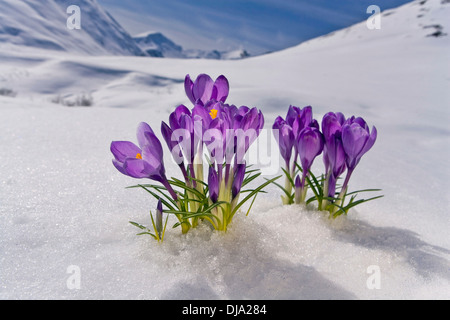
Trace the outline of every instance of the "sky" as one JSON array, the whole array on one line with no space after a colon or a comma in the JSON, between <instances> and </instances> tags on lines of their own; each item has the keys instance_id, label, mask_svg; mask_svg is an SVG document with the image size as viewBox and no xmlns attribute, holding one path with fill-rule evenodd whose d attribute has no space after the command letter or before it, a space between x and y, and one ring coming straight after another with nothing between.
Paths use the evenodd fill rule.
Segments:
<instances>
[{"instance_id":1,"label":"sky","mask_svg":"<svg viewBox=\"0 0 450 320\"><path fill-rule=\"evenodd\" d=\"M410 0L323 0L308 1L304 0L126 0L97 0L132 36L149 31L161 32L169 38L186 49L223 50L245 49L252 54L258 54L279 50L296 45L306 40L314 38L368 19L372 15L366 11L370 5L377 5L383 11L412 1Z\"/></svg>"}]
</instances>

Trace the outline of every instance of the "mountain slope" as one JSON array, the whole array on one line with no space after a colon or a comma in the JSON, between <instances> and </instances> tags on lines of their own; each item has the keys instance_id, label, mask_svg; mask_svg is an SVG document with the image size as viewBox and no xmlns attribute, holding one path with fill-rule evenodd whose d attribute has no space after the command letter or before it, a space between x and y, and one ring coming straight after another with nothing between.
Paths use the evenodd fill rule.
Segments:
<instances>
[{"instance_id":1,"label":"mountain slope","mask_svg":"<svg viewBox=\"0 0 450 320\"><path fill-rule=\"evenodd\" d=\"M130 35L119 25L109 13L102 9L96 0L81 0L77 1L67 0L42 0L38 1L28 0L0 0L0 43L12 44L47 49L94 55L112 54L117 55L141 55L142 51L134 42ZM67 26L67 18L72 15L66 12L67 8L75 4L80 7L81 15L81 29L70 30Z\"/></svg>"}]
</instances>

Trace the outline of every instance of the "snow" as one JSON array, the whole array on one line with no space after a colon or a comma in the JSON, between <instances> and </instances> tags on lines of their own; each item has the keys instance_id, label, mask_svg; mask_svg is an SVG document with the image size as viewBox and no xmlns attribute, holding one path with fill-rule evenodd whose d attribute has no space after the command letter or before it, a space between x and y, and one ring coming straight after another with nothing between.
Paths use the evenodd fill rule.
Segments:
<instances>
[{"instance_id":1,"label":"snow","mask_svg":"<svg viewBox=\"0 0 450 320\"><path fill-rule=\"evenodd\" d=\"M14 50L20 46L9 44L0 45L0 87L15 91L16 97L0 96L0 147L3 155L0 162L0 299L423 299L449 299L449 208L449 119L450 45L448 36L428 37L432 30L423 26L438 24L448 33L450 4L430 0L413 2L392 10L382 18L382 30L367 30L365 22L277 53L236 61L164 59L144 57L86 56L36 49ZM330 110L361 116L378 129L378 139L373 149L363 157L350 182L350 189L381 188L385 197L359 206L347 216L332 220L310 207L281 206L280 191L274 186L267 187L269 193L258 196L249 216L239 212L227 233L214 232L203 226L183 236L179 229L168 229L164 243L159 245L149 237L137 237L135 228L128 221L150 224L149 211L156 209L156 201L142 190L124 188L139 182L119 173L111 164L110 141L120 139L134 141L137 124L146 120L158 133L160 124L177 104L189 102L184 94L183 79L188 72L192 77L204 72L213 76L226 75L232 85L228 102L258 107L264 112L267 130L277 115L285 115L290 103L299 106L312 105L317 120ZM93 107L69 107L53 102L57 96L72 99L83 94L92 96ZM72 266L78 266L81 276L79 289L68 287ZM374 265L380 272L380 288L370 289L371 269ZM166 151L166 164L169 175L178 176L178 171ZM312 170L320 174L323 167L319 159Z\"/></svg>"}]
</instances>

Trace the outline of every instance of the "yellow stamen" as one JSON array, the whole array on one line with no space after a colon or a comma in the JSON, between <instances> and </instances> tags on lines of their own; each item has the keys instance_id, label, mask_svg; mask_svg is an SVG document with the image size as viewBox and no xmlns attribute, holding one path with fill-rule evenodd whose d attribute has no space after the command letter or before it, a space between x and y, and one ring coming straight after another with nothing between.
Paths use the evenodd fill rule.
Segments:
<instances>
[{"instance_id":1,"label":"yellow stamen","mask_svg":"<svg viewBox=\"0 0 450 320\"><path fill-rule=\"evenodd\" d=\"M142 155L139 153L137 153L136 158L138 159L142 159Z\"/></svg>"},{"instance_id":2,"label":"yellow stamen","mask_svg":"<svg viewBox=\"0 0 450 320\"><path fill-rule=\"evenodd\" d=\"M218 110L214 109L211 109L210 113L208 114L210 114L212 119L215 119L217 116Z\"/></svg>"}]
</instances>

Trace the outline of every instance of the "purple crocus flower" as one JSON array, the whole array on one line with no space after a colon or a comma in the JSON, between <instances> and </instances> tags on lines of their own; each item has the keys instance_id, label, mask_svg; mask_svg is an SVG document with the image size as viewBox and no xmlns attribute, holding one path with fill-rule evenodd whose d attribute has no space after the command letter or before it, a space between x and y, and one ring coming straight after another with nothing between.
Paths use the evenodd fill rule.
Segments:
<instances>
[{"instance_id":1,"label":"purple crocus flower","mask_svg":"<svg viewBox=\"0 0 450 320\"><path fill-rule=\"evenodd\" d=\"M161 239L161 234L163 230L163 211L161 199L159 199L157 205L155 222L156 230L159 236L159 239Z\"/></svg>"},{"instance_id":2,"label":"purple crocus flower","mask_svg":"<svg viewBox=\"0 0 450 320\"><path fill-rule=\"evenodd\" d=\"M219 191L219 187L220 183L218 175L216 171L213 166L209 167L208 181L209 193L209 197L214 204L218 201Z\"/></svg>"},{"instance_id":3,"label":"purple crocus flower","mask_svg":"<svg viewBox=\"0 0 450 320\"><path fill-rule=\"evenodd\" d=\"M286 163L286 168L289 173L290 161L295 140L292 128L281 116L276 118L272 128L274 130L278 130L278 137L275 131L274 132L275 137L279 146L281 156L282 156Z\"/></svg>"},{"instance_id":4,"label":"purple crocus flower","mask_svg":"<svg viewBox=\"0 0 450 320\"><path fill-rule=\"evenodd\" d=\"M301 185L302 190L305 186L305 179L308 174L314 160L320 153L321 155L324 145L324 143L322 134L317 128L313 127L305 127L301 132L298 137L297 141L298 151L303 171Z\"/></svg>"},{"instance_id":5,"label":"purple crocus flower","mask_svg":"<svg viewBox=\"0 0 450 320\"><path fill-rule=\"evenodd\" d=\"M346 169L345 157L345 153L342 142L340 132L337 132L328 137L326 144L326 155L324 152L324 162L326 157L329 167L329 172L327 173L328 179L328 196L333 197L335 196L335 192L336 182L339 177L343 174Z\"/></svg>"},{"instance_id":6,"label":"purple crocus flower","mask_svg":"<svg viewBox=\"0 0 450 320\"><path fill-rule=\"evenodd\" d=\"M242 164L238 164L236 169L235 172L232 187L231 189L232 193L232 199L236 199L235 198L240 192L243 182L245 176L246 168L246 164L244 163Z\"/></svg>"},{"instance_id":7,"label":"purple crocus flower","mask_svg":"<svg viewBox=\"0 0 450 320\"><path fill-rule=\"evenodd\" d=\"M161 132L166 143L172 155L172 157L176 163L177 163L181 170L186 182L188 182L188 177L186 169L184 163L183 159L183 155L180 148L174 149L180 144L175 140L173 140L173 132L171 128L163 121L161 124ZM178 150L178 153L175 152Z\"/></svg>"},{"instance_id":8,"label":"purple crocus flower","mask_svg":"<svg viewBox=\"0 0 450 320\"><path fill-rule=\"evenodd\" d=\"M336 178L340 176L346 168L345 165L345 154L343 149L341 136L342 134L342 124L344 123L345 119L342 113L333 113L331 112L324 115L322 122L322 130L325 142L324 155L323 159L325 164L326 172L327 174L331 170L334 174Z\"/></svg>"},{"instance_id":9,"label":"purple crocus flower","mask_svg":"<svg viewBox=\"0 0 450 320\"><path fill-rule=\"evenodd\" d=\"M305 127L309 126L313 121L312 106L307 106L302 109L291 105L288 110L286 117L286 122L292 127L296 140L300 133Z\"/></svg>"},{"instance_id":10,"label":"purple crocus flower","mask_svg":"<svg viewBox=\"0 0 450 320\"><path fill-rule=\"evenodd\" d=\"M301 180L300 175L297 175L294 182L295 186L295 193L294 198L295 196L295 202L296 204L300 204L302 202L303 190L302 184Z\"/></svg>"},{"instance_id":11,"label":"purple crocus flower","mask_svg":"<svg viewBox=\"0 0 450 320\"><path fill-rule=\"evenodd\" d=\"M161 132L166 143L170 151L171 153L178 144L177 140L173 140L173 130L163 121L161 124ZM183 157L180 149L178 155L176 155L172 154L174 159L175 160L177 164L181 164L183 161Z\"/></svg>"},{"instance_id":12,"label":"purple crocus flower","mask_svg":"<svg viewBox=\"0 0 450 320\"><path fill-rule=\"evenodd\" d=\"M172 139L177 143L173 145L180 145L188 164L192 165L196 154L199 141L198 136L196 133L195 128L194 121L192 117L191 112L186 106L180 105L170 114L169 119L169 124L172 131Z\"/></svg>"},{"instance_id":13,"label":"purple crocus flower","mask_svg":"<svg viewBox=\"0 0 450 320\"><path fill-rule=\"evenodd\" d=\"M297 141L301 131L305 128L309 126L314 126L314 122L312 110L312 106L307 106L302 109L298 107L291 105L288 110L286 117L286 122L291 126L293 133L294 137L294 141ZM298 144L294 143L294 154L293 161L295 162L297 161L298 153L297 145Z\"/></svg>"},{"instance_id":14,"label":"purple crocus flower","mask_svg":"<svg viewBox=\"0 0 450 320\"><path fill-rule=\"evenodd\" d=\"M346 170L345 155L342 142L342 126L345 121L345 116L341 113L334 113L330 112L325 114L322 120L322 129L325 145L324 144L323 159L326 171L327 195L334 198L336 182L340 175Z\"/></svg>"},{"instance_id":15,"label":"purple crocus flower","mask_svg":"<svg viewBox=\"0 0 450 320\"><path fill-rule=\"evenodd\" d=\"M262 112L255 107L250 109L244 106L239 109L237 114L235 114L232 120L233 124L235 138L236 154L236 163L240 164L244 162L243 161L245 155L250 147L253 143L258 137L264 125L264 118ZM241 115L244 110L247 111L242 115Z\"/></svg>"},{"instance_id":16,"label":"purple crocus flower","mask_svg":"<svg viewBox=\"0 0 450 320\"><path fill-rule=\"evenodd\" d=\"M201 74L196 78L195 82L192 81L189 75L186 75L185 80L185 90L186 94L190 100L194 105L199 104L204 105L210 100L225 102L225 101L228 96L229 92L229 83L226 77L225 78L223 75L219 76L214 82L209 75L205 74Z\"/></svg>"},{"instance_id":17,"label":"purple crocus flower","mask_svg":"<svg viewBox=\"0 0 450 320\"><path fill-rule=\"evenodd\" d=\"M212 161L220 166L224 163L224 159L228 163L233 155L226 154L227 133L231 132L230 131L230 127L228 122L223 119L219 118L215 118L210 124L208 129L204 135L203 140L211 156Z\"/></svg>"},{"instance_id":18,"label":"purple crocus flower","mask_svg":"<svg viewBox=\"0 0 450 320\"><path fill-rule=\"evenodd\" d=\"M373 127L371 133L367 124L362 118L358 118L354 119L353 117L346 121L342 128L342 142L345 153L345 159L348 170L347 175L342 186L342 190L346 191L350 176L364 154L371 149L375 142L377 137L377 131L375 127Z\"/></svg>"},{"instance_id":19,"label":"purple crocus flower","mask_svg":"<svg viewBox=\"0 0 450 320\"><path fill-rule=\"evenodd\" d=\"M175 200L178 198L170 186L165 175L165 170L163 162L163 150L160 142L149 125L143 122L138 125L137 134L138 146L131 142L127 141L113 141L111 144L110 149L114 156L113 163L117 170L124 174L134 178L148 178L162 183L169 191Z\"/></svg>"},{"instance_id":20,"label":"purple crocus flower","mask_svg":"<svg viewBox=\"0 0 450 320\"><path fill-rule=\"evenodd\" d=\"M307 127L302 130L299 136L297 141L299 154L302 166L303 172L307 174L310 169L313 162L316 157L321 154L323 149L324 145L323 137L321 133L317 128L313 127Z\"/></svg>"},{"instance_id":21,"label":"purple crocus flower","mask_svg":"<svg viewBox=\"0 0 450 320\"><path fill-rule=\"evenodd\" d=\"M115 158L113 161L114 166L123 174L136 178L148 178L160 181L164 176L165 172L163 162L163 151L160 143L150 126L146 123L143 122L139 124L137 131L137 136L139 147L133 143L128 141L113 141L110 148Z\"/></svg>"},{"instance_id":22,"label":"purple crocus flower","mask_svg":"<svg viewBox=\"0 0 450 320\"><path fill-rule=\"evenodd\" d=\"M373 127L370 133L369 128L365 121L361 118L357 118L351 123L346 123L342 128L342 137L343 147L346 154L346 163L349 169L349 170L353 170L359 162L361 158L374 144L376 140L377 136L377 131L375 127Z\"/></svg>"}]
</instances>

